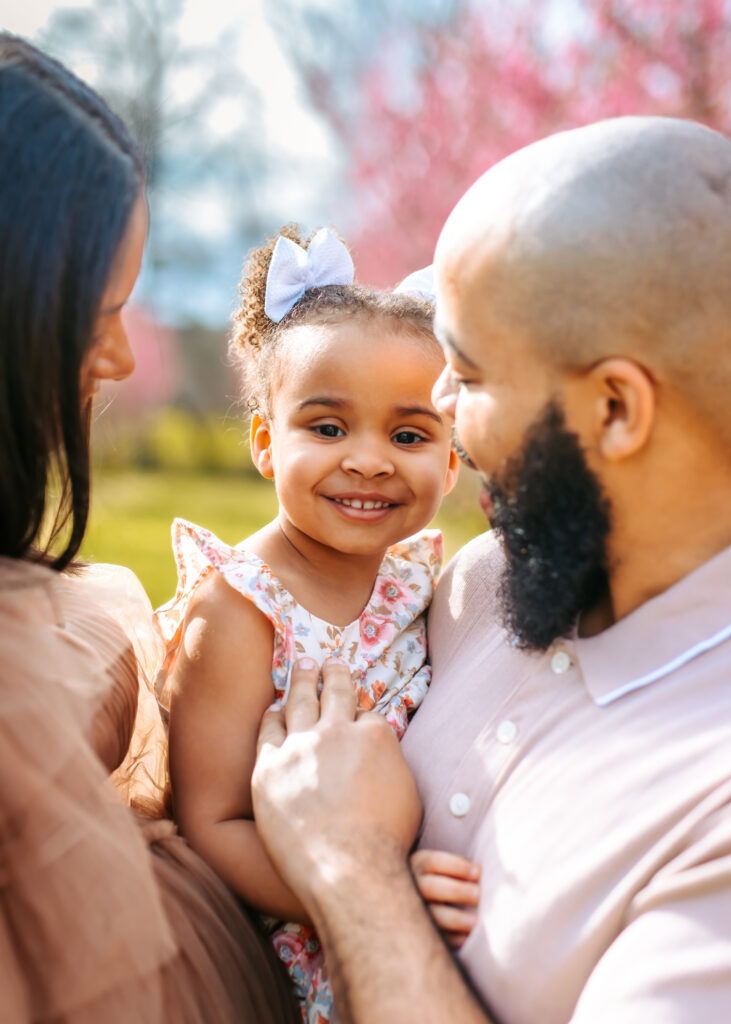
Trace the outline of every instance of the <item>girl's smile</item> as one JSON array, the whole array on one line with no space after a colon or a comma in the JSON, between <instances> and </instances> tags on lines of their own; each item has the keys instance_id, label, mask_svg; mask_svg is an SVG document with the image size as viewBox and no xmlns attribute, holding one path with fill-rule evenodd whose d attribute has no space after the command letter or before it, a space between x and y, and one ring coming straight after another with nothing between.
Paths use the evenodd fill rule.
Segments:
<instances>
[{"instance_id":1,"label":"girl's smile","mask_svg":"<svg viewBox=\"0 0 731 1024\"><path fill-rule=\"evenodd\" d=\"M392 509L396 508L399 503L391 501L383 495L370 493L356 493L347 495L331 496L324 496L330 501L348 518L361 519L368 521L378 521L388 515Z\"/></svg>"}]
</instances>

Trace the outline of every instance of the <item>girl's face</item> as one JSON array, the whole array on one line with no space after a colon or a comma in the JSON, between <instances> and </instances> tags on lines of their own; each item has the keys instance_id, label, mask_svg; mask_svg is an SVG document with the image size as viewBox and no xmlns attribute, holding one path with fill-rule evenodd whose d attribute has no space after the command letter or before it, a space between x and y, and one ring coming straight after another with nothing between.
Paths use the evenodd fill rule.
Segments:
<instances>
[{"instance_id":1,"label":"girl's face","mask_svg":"<svg viewBox=\"0 0 731 1024\"><path fill-rule=\"evenodd\" d=\"M280 521L325 546L349 554L373 555L425 527L435 515L442 497L455 483L458 463L450 445L450 424L433 406L430 394L444 362L437 348L390 319L353 319L343 323L295 327L282 339L268 419L252 418L252 455L262 475L275 480L280 506Z\"/></svg>"}]
</instances>

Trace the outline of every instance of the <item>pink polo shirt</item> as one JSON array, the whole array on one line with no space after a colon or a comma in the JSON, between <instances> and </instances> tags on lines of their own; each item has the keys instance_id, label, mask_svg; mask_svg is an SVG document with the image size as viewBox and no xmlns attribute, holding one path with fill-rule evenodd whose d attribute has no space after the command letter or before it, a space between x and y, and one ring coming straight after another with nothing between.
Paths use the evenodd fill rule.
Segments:
<instances>
[{"instance_id":1,"label":"pink polo shirt","mask_svg":"<svg viewBox=\"0 0 731 1024\"><path fill-rule=\"evenodd\" d=\"M490 1010L501 1024L726 1024L731 1021L731 547L595 638L560 640L545 654L528 654L512 646L496 615L495 584L504 560L499 543L486 533L458 553L441 581L428 619L433 685L401 744L417 780L426 812L420 845L460 852L483 866L479 922L458 956Z\"/></svg>"}]
</instances>

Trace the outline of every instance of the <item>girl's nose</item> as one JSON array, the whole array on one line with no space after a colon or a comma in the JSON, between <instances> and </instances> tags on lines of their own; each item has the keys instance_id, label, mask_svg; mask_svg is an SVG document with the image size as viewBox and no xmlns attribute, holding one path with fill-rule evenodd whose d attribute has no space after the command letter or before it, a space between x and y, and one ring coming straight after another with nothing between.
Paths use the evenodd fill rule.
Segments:
<instances>
[{"instance_id":1,"label":"girl's nose","mask_svg":"<svg viewBox=\"0 0 731 1024\"><path fill-rule=\"evenodd\" d=\"M458 385L455 384L450 366L447 363L435 384L432 391L432 402L436 409L442 414L454 419L456 409L458 390Z\"/></svg>"},{"instance_id":2,"label":"girl's nose","mask_svg":"<svg viewBox=\"0 0 731 1024\"><path fill-rule=\"evenodd\" d=\"M358 474L363 477L369 479L374 477L391 475L394 471L394 467L390 453L385 445L379 442L354 442L344 454L341 463L342 468L345 472Z\"/></svg>"}]
</instances>

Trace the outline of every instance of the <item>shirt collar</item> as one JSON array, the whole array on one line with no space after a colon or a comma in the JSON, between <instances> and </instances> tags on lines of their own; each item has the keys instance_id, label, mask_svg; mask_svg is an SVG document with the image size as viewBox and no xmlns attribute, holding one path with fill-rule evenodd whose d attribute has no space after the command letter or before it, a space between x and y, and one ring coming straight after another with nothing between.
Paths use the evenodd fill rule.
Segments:
<instances>
[{"instance_id":1,"label":"shirt collar","mask_svg":"<svg viewBox=\"0 0 731 1024\"><path fill-rule=\"evenodd\" d=\"M597 705L604 706L625 695L660 680L715 646L731 640L731 546L646 603L595 637L574 639L574 647L587 689Z\"/></svg>"}]
</instances>

